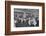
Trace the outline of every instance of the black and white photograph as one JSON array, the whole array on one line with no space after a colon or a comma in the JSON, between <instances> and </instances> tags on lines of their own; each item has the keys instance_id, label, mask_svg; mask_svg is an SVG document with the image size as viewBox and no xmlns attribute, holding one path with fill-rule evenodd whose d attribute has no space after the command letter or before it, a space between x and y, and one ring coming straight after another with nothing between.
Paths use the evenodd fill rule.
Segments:
<instances>
[{"instance_id":1,"label":"black and white photograph","mask_svg":"<svg viewBox=\"0 0 46 36\"><path fill-rule=\"evenodd\" d=\"M41 29L42 25L41 27L42 23L42 14L41 10L42 8L38 6L28 6L16 5L12 5L11 8L11 31L20 31L31 30L41 30L42 28ZM33 28L34 29L32 29L32 28ZM15 30L15 29L16 29L17 30Z\"/></svg>"},{"instance_id":2,"label":"black and white photograph","mask_svg":"<svg viewBox=\"0 0 46 36\"><path fill-rule=\"evenodd\" d=\"M39 27L39 9L32 9L20 8L14 8L14 26L17 27Z\"/></svg>"}]
</instances>

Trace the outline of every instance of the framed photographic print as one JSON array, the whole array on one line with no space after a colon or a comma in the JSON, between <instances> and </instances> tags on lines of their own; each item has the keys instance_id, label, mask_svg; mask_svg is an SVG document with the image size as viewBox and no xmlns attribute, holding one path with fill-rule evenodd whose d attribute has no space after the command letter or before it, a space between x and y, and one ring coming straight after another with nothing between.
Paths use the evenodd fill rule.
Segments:
<instances>
[{"instance_id":1,"label":"framed photographic print","mask_svg":"<svg viewBox=\"0 0 46 36\"><path fill-rule=\"evenodd\" d=\"M44 10L45 6L44 8L44 3L40 3L30 2L24 2L12 1L5 1L5 34L8 35L14 35L23 34L27 34L40 33L44 33L45 31L45 8Z\"/></svg>"}]
</instances>

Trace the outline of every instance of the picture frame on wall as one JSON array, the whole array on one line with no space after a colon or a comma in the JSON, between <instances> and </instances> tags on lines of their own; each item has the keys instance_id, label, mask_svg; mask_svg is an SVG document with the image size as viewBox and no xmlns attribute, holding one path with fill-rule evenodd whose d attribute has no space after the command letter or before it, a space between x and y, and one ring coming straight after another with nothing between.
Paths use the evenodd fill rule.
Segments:
<instances>
[{"instance_id":1,"label":"picture frame on wall","mask_svg":"<svg viewBox=\"0 0 46 36\"><path fill-rule=\"evenodd\" d=\"M44 3L40 3L32 2L25 2L13 1L5 1L5 34L8 35L12 35L25 34L29 34L40 33L44 33L45 31L45 8Z\"/></svg>"}]
</instances>

